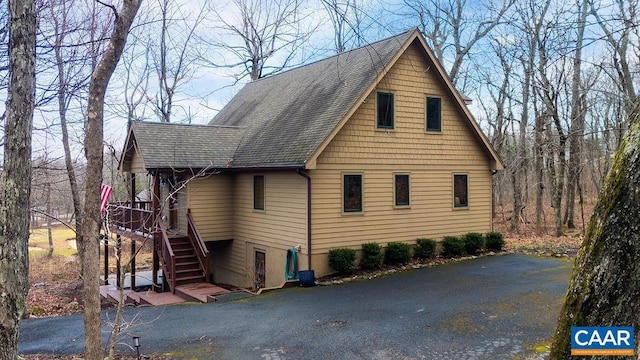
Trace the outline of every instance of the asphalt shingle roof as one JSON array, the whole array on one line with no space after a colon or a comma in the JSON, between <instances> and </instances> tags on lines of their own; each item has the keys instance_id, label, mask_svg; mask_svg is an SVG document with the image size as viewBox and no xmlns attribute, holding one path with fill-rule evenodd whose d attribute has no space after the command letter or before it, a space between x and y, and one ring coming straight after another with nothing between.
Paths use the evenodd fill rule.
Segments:
<instances>
[{"instance_id":1,"label":"asphalt shingle roof","mask_svg":"<svg viewBox=\"0 0 640 360\"><path fill-rule=\"evenodd\" d=\"M131 131L134 137L147 169L156 168L216 168L227 167L238 145L240 137L245 129L241 127L223 126L177 124L173 123L133 122L131 126Z\"/></svg>"},{"instance_id":2,"label":"asphalt shingle roof","mask_svg":"<svg viewBox=\"0 0 640 360\"><path fill-rule=\"evenodd\" d=\"M241 139L233 161L234 167L246 167L303 165L328 136L398 52L414 32L413 30L377 42L269 77L260 79L247 84L211 121L212 125L242 126L247 128Z\"/></svg>"},{"instance_id":3,"label":"asphalt shingle roof","mask_svg":"<svg viewBox=\"0 0 640 360\"><path fill-rule=\"evenodd\" d=\"M169 123L136 122L132 124L128 142L135 138L147 169L176 168L256 168L303 167L351 110L357 107L378 76L389 70L393 59L410 39L416 39L417 30L415 29L380 41L312 63L248 83L239 92L207 125L189 125ZM493 158L497 169L502 169L502 163L465 107L460 103L479 139ZM129 162L131 154L125 152L123 159Z\"/></svg>"}]
</instances>

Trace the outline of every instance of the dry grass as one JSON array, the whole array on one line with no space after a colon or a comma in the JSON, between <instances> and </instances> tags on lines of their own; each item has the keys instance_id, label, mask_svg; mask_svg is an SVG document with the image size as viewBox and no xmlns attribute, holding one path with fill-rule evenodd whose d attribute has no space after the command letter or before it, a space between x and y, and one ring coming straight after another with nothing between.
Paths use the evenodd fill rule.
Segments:
<instances>
[{"instance_id":1,"label":"dry grass","mask_svg":"<svg viewBox=\"0 0 640 360\"><path fill-rule=\"evenodd\" d=\"M54 251L54 255L70 256L75 255L77 251L69 244L75 242L75 232L67 227L56 227L52 229L52 239ZM36 257L46 255L49 249L48 230L44 228L30 230L30 235L28 243L29 247L30 259Z\"/></svg>"}]
</instances>

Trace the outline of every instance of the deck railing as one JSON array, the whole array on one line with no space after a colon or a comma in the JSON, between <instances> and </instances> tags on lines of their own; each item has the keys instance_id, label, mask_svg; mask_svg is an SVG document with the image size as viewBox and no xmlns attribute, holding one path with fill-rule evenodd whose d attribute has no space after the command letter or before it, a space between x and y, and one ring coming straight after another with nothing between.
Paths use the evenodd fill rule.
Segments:
<instances>
[{"instance_id":1,"label":"deck railing","mask_svg":"<svg viewBox=\"0 0 640 360\"><path fill-rule=\"evenodd\" d=\"M208 283L209 277L209 272L210 268L209 259L209 252L196 226L190 210L189 208L187 211L187 227L188 237L194 249L200 263L205 274L205 279Z\"/></svg>"},{"instance_id":2,"label":"deck railing","mask_svg":"<svg viewBox=\"0 0 640 360\"><path fill-rule=\"evenodd\" d=\"M161 220L159 220L158 223L159 236L158 247L158 254L162 263L163 275L166 279L172 293L175 293L176 281L176 259L168 237L167 233Z\"/></svg>"},{"instance_id":3,"label":"deck railing","mask_svg":"<svg viewBox=\"0 0 640 360\"><path fill-rule=\"evenodd\" d=\"M153 233L153 214L151 208L152 207L151 202L136 202L134 207L132 208L130 202L117 202L113 203L109 203L107 208L110 224L133 232L140 232L145 235Z\"/></svg>"}]
</instances>

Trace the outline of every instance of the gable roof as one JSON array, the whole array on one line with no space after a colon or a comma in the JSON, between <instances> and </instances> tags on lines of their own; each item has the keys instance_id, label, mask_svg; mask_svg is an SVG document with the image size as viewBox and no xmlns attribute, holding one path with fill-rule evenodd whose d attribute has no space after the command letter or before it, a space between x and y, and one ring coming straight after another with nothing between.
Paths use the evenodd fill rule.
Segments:
<instances>
[{"instance_id":1,"label":"gable roof","mask_svg":"<svg viewBox=\"0 0 640 360\"><path fill-rule=\"evenodd\" d=\"M272 76L254 81L246 85L213 119L209 124L228 125L243 125L249 128L234 157L234 165L252 167L262 164L293 164L303 166L319 146L323 143L338 124L363 95L379 74L384 73L392 59L412 36L415 31L409 31L399 35L380 41Z\"/></svg>"},{"instance_id":2,"label":"gable roof","mask_svg":"<svg viewBox=\"0 0 640 360\"><path fill-rule=\"evenodd\" d=\"M463 115L465 121L491 161L493 169L502 170L503 164L465 105L463 97L456 91L446 73L427 46L418 30L414 29L380 41L306 65L248 83L211 121L208 126L185 125L170 127L150 123L130 129L141 148L151 146L149 150L143 150L145 168L194 167L198 164L210 167L259 168L303 167L310 169L315 168L315 160L398 59L411 44L417 42L425 55L433 64ZM155 139L163 139L161 145ZM142 131L153 133L141 135ZM138 138L143 138L144 146ZM168 159L172 165L167 167Z\"/></svg>"},{"instance_id":3,"label":"gable roof","mask_svg":"<svg viewBox=\"0 0 640 360\"><path fill-rule=\"evenodd\" d=\"M144 161L145 168L150 169L177 168L191 168L198 169L227 167L230 159L232 159L238 143L244 129L240 127L224 126L196 125L136 121L132 123L127 139L120 166L122 168L122 161L130 161L135 151L139 151Z\"/></svg>"}]
</instances>

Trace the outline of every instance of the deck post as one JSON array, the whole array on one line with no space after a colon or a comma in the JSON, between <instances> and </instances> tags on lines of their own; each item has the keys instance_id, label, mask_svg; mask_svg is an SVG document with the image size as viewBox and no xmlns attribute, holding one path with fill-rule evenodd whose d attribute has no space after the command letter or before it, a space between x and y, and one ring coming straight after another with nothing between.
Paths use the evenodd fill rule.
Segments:
<instances>
[{"instance_id":1,"label":"deck post","mask_svg":"<svg viewBox=\"0 0 640 360\"><path fill-rule=\"evenodd\" d=\"M104 285L109 285L109 278L108 280L109 272L108 266L109 256L109 249L108 247L109 239L108 235L105 234L104 239Z\"/></svg>"},{"instance_id":2,"label":"deck post","mask_svg":"<svg viewBox=\"0 0 640 360\"><path fill-rule=\"evenodd\" d=\"M158 237L159 231L158 227L159 213L159 206L160 190L159 181L160 181L158 172L156 171L153 177L152 211L153 248L152 255L152 286L154 291L159 292L161 291L163 284L157 284L159 265L158 244L159 240Z\"/></svg>"},{"instance_id":3,"label":"deck post","mask_svg":"<svg viewBox=\"0 0 640 360\"><path fill-rule=\"evenodd\" d=\"M119 235L116 235L116 285L118 289L122 288L123 284L121 282L121 248L122 242L121 235L117 234Z\"/></svg>"},{"instance_id":4,"label":"deck post","mask_svg":"<svg viewBox=\"0 0 640 360\"><path fill-rule=\"evenodd\" d=\"M131 290L136 291L135 275L136 273L136 263L135 259L136 249L136 241L133 239L131 239L131 257L130 259L131 267L130 286Z\"/></svg>"}]
</instances>

